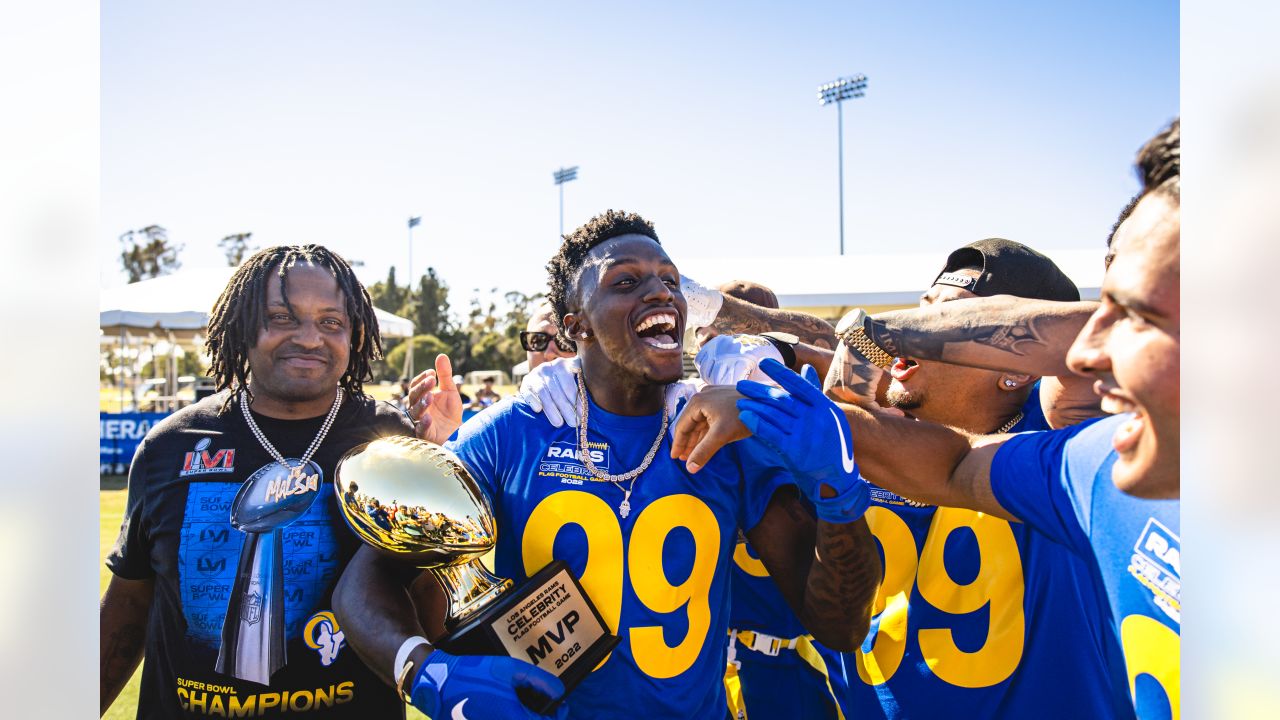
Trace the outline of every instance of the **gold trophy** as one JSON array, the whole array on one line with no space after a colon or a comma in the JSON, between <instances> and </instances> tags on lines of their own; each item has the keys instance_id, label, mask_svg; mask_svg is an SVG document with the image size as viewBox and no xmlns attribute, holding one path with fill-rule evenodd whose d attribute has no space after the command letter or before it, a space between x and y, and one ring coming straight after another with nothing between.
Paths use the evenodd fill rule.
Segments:
<instances>
[{"instance_id":1,"label":"gold trophy","mask_svg":"<svg viewBox=\"0 0 1280 720\"><path fill-rule=\"evenodd\" d=\"M619 643L564 562L555 560L516 588L511 580L495 577L479 561L496 546L496 526L488 501L458 457L433 443L406 436L391 436L355 447L339 461L334 477L338 503L346 522L362 540L381 553L430 571L443 588L448 602L444 635L432 643L449 653L475 655L508 655L531 663L559 677L569 692ZM554 704L534 710L550 710Z\"/></svg>"}]
</instances>

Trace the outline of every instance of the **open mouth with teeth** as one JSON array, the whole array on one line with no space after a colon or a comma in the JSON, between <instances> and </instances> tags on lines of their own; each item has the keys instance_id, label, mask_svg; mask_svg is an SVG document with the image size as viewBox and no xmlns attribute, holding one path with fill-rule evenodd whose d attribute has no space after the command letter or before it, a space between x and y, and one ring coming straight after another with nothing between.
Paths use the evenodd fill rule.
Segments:
<instances>
[{"instance_id":1,"label":"open mouth with teeth","mask_svg":"<svg viewBox=\"0 0 1280 720\"><path fill-rule=\"evenodd\" d=\"M1139 444L1147 423L1147 419L1142 407L1125 395L1114 391L1101 381L1096 381L1094 391L1101 396L1100 408L1108 414L1121 414L1130 413L1132 417L1121 425L1114 434L1112 440L1113 447L1122 454L1133 452Z\"/></svg>"},{"instance_id":2,"label":"open mouth with teeth","mask_svg":"<svg viewBox=\"0 0 1280 720\"><path fill-rule=\"evenodd\" d=\"M676 350L681 346L677 340L677 317L671 311L649 315L636 324L633 329L642 343L659 350Z\"/></svg>"}]
</instances>

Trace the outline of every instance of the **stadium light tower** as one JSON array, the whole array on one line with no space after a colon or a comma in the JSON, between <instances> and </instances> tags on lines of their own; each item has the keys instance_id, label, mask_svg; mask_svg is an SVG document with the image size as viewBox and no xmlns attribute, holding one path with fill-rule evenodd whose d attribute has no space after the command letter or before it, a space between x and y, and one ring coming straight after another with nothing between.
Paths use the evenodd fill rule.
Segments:
<instances>
[{"instance_id":1,"label":"stadium light tower","mask_svg":"<svg viewBox=\"0 0 1280 720\"><path fill-rule=\"evenodd\" d=\"M412 315L413 306L412 299L414 279L413 274L413 228L421 223L421 216L409 216L408 221L408 264L407 279L410 314ZM406 359L404 369L404 375L412 378L414 373L413 350L413 333L410 333L407 343Z\"/></svg>"},{"instance_id":2,"label":"stadium light tower","mask_svg":"<svg viewBox=\"0 0 1280 720\"><path fill-rule=\"evenodd\" d=\"M560 217L559 227L560 229L560 236L564 236L563 223L563 187L564 183L575 180L577 176L578 166L574 166L569 168L561 168L553 173L554 180L559 189Z\"/></svg>"},{"instance_id":3,"label":"stadium light tower","mask_svg":"<svg viewBox=\"0 0 1280 720\"><path fill-rule=\"evenodd\" d=\"M843 175L842 102L847 99L864 97L867 81L866 75L859 74L848 78L839 78L818 88L818 99L820 105L835 103L837 107L838 137L839 201L840 254L844 255L844 208Z\"/></svg>"}]
</instances>

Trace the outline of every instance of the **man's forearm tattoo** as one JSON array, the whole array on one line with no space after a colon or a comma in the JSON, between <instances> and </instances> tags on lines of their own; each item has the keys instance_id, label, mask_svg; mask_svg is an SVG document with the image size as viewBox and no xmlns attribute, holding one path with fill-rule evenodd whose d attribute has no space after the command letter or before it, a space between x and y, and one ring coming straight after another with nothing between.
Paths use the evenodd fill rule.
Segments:
<instances>
[{"instance_id":1,"label":"man's forearm tattoo","mask_svg":"<svg viewBox=\"0 0 1280 720\"><path fill-rule=\"evenodd\" d=\"M945 361L949 360L946 350L948 344L972 343L989 347L1018 356L1026 356L1033 350L1032 346L1043 346L1047 344L1038 328L1036 318L1029 318L1010 325L1001 325L977 322L960 327L928 328L892 327L882 320L869 317L865 327L866 334L889 354L898 357Z\"/></svg>"},{"instance_id":2,"label":"man's forearm tattoo","mask_svg":"<svg viewBox=\"0 0 1280 720\"><path fill-rule=\"evenodd\" d=\"M823 391L828 394L835 393L838 400L846 402L863 403L875 401L878 384L883 373L881 369L864 360L855 362L855 350L841 343L837 348L824 382Z\"/></svg>"},{"instance_id":3,"label":"man's forearm tattoo","mask_svg":"<svg viewBox=\"0 0 1280 720\"><path fill-rule=\"evenodd\" d=\"M843 524L820 523L816 546L818 561L811 572L807 598L809 609L816 619L828 621L844 620L850 612L866 613L880 581L880 562L865 519L853 523ZM868 618L859 618L859 625L863 627Z\"/></svg>"},{"instance_id":4,"label":"man's forearm tattoo","mask_svg":"<svg viewBox=\"0 0 1280 720\"><path fill-rule=\"evenodd\" d=\"M804 313L779 309L753 308L745 309L739 304L726 302L711 325L721 334L757 334L763 332L785 332L795 335L802 342L826 349L834 348L834 330L830 324L815 316Z\"/></svg>"},{"instance_id":5,"label":"man's forearm tattoo","mask_svg":"<svg viewBox=\"0 0 1280 720\"><path fill-rule=\"evenodd\" d=\"M111 631L106 640L106 646L102 650L103 660L101 664L101 683L104 688L113 688L118 684L122 684L129 679L143 650L146 634L145 623L126 623Z\"/></svg>"}]
</instances>

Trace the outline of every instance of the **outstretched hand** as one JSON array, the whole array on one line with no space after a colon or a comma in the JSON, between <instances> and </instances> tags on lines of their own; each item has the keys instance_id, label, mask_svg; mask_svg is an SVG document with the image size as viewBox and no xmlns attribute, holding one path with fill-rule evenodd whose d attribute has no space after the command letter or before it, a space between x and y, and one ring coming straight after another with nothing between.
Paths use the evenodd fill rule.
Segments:
<instances>
[{"instance_id":1,"label":"outstretched hand","mask_svg":"<svg viewBox=\"0 0 1280 720\"><path fill-rule=\"evenodd\" d=\"M451 361L445 353L436 356L434 369L428 369L414 377L410 385L408 400L408 414L414 422L415 432L420 439L437 444L444 444L462 423L462 404L459 391L453 380Z\"/></svg>"},{"instance_id":2,"label":"outstretched hand","mask_svg":"<svg viewBox=\"0 0 1280 720\"><path fill-rule=\"evenodd\" d=\"M764 360L759 367L780 386L774 387L751 381L740 381L736 387L745 397L736 403L742 424L780 458L805 493L815 504L819 518L831 522L852 522L862 516L870 502L870 491L859 475L855 459L850 427L843 411L822 393L818 373L806 364L801 377L774 360Z\"/></svg>"}]
</instances>

